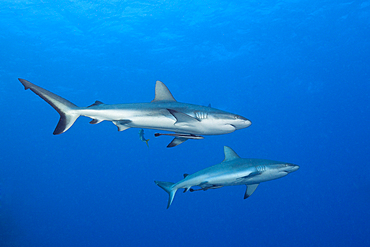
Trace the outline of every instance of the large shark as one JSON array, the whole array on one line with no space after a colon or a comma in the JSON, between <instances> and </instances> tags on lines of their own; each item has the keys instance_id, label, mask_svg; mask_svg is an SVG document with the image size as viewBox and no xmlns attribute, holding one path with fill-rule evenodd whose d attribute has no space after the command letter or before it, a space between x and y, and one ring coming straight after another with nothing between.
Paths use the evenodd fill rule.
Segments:
<instances>
[{"instance_id":1,"label":"large shark","mask_svg":"<svg viewBox=\"0 0 370 247\"><path fill-rule=\"evenodd\" d=\"M25 88L31 90L48 103L60 114L60 119L54 131L54 135L60 134L68 130L73 124L79 116L85 116L92 119L91 124L97 124L105 120L113 122L117 126L119 131L121 131L131 128L144 128L175 132L173 141L166 147L173 147L178 145L189 139L203 139L202 135L218 135L230 133L239 129L245 128L251 125L251 121L241 116L213 108L204 106L177 102L174 98L169 90L164 83L157 81L155 88L155 98L151 102L145 103L114 104L110 105L97 101L93 104L87 107L79 107L67 100L24 79L19 79ZM165 135L169 135L157 133L156 136Z\"/></svg>"},{"instance_id":2,"label":"large shark","mask_svg":"<svg viewBox=\"0 0 370 247\"><path fill-rule=\"evenodd\" d=\"M246 185L246 190L244 195L244 199L249 198L256 189L260 183L280 178L299 169L298 165L277 161L262 159L250 159L240 158L230 147L224 146L225 159L221 163L204 169L190 175L184 173L184 179L176 183L168 182L155 181L155 183L169 194L169 198L167 208L171 205L177 190L181 188L185 189L184 192L189 190L190 192L204 190L221 188L225 186L242 185ZM198 189L193 189L193 186L201 187Z\"/></svg>"}]
</instances>

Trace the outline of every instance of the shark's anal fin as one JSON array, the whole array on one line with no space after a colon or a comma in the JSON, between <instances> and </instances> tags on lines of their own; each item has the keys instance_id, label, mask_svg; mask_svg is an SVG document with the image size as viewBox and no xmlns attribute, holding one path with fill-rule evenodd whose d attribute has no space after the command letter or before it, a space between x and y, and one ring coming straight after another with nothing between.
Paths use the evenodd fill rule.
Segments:
<instances>
[{"instance_id":1,"label":"shark's anal fin","mask_svg":"<svg viewBox=\"0 0 370 247\"><path fill-rule=\"evenodd\" d=\"M194 123L198 123L201 121L184 113L176 111L176 110L171 109L167 109L175 118L176 119L176 123L174 124L180 124L187 123L191 124Z\"/></svg>"},{"instance_id":2,"label":"shark's anal fin","mask_svg":"<svg viewBox=\"0 0 370 247\"><path fill-rule=\"evenodd\" d=\"M118 130L119 131L123 131L130 128L130 127L126 125L132 122L131 120L118 120L116 121L111 121L117 126Z\"/></svg>"},{"instance_id":3,"label":"shark's anal fin","mask_svg":"<svg viewBox=\"0 0 370 247\"><path fill-rule=\"evenodd\" d=\"M95 119L93 119L88 123L93 124L97 124L103 121L104 120Z\"/></svg>"},{"instance_id":4,"label":"shark's anal fin","mask_svg":"<svg viewBox=\"0 0 370 247\"><path fill-rule=\"evenodd\" d=\"M159 81L156 82L155 91L155 97L152 101L152 102L165 101L172 102L176 102L176 101L171 93L167 87L163 82Z\"/></svg>"},{"instance_id":5,"label":"shark's anal fin","mask_svg":"<svg viewBox=\"0 0 370 247\"><path fill-rule=\"evenodd\" d=\"M257 188L259 184L253 184L249 185L246 185L246 190L244 195L244 199L246 199L252 195L253 193Z\"/></svg>"}]
</instances>

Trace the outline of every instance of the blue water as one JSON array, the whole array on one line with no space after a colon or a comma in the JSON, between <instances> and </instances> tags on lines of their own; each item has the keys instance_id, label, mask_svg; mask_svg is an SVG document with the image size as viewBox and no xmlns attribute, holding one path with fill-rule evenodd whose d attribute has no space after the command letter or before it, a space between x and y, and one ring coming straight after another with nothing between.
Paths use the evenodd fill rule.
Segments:
<instances>
[{"instance_id":1,"label":"blue water","mask_svg":"<svg viewBox=\"0 0 370 247\"><path fill-rule=\"evenodd\" d=\"M370 1L315 0L245 1L81 1L2 0L0 4L0 95L1 112L0 153L0 246L303 246L370 246L370 223L369 104L370 86ZM145 130L145 137L150 139L149 148L139 139L138 128L119 132L109 121L90 126L88 118L80 117L67 133L56 136L52 134L59 117L55 110L29 90L25 92L17 77L26 79L64 97L79 106L87 106L98 100L108 104L120 103L149 102L154 98L155 80L163 80L178 101L206 105L239 114L251 120L252 126L227 135L207 137L203 140L191 140L168 150L169 137L154 137L155 130ZM202 192L177 193L171 208L166 209L168 195L154 184L154 180L178 182L185 173L191 173L223 161L223 145L231 146L241 157L273 159L301 165L299 170L283 178L261 184L250 198L243 200L245 186L228 187Z\"/></svg>"}]
</instances>

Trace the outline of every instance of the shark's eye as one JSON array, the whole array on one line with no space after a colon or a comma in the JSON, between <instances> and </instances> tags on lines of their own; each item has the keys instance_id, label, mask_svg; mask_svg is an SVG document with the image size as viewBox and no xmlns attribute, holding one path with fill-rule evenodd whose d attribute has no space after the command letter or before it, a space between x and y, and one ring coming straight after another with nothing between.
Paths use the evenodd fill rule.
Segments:
<instances>
[{"instance_id":1,"label":"shark's eye","mask_svg":"<svg viewBox=\"0 0 370 247\"><path fill-rule=\"evenodd\" d=\"M239 119L239 116L235 115L234 114L234 119Z\"/></svg>"}]
</instances>

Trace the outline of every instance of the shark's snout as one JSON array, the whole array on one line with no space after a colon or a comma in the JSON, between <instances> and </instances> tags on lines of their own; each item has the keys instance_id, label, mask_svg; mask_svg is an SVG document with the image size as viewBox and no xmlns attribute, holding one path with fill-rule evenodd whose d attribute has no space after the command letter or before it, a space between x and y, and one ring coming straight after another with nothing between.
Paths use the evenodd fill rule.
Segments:
<instances>
[{"instance_id":1,"label":"shark's snout","mask_svg":"<svg viewBox=\"0 0 370 247\"><path fill-rule=\"evenodd\" d=\"M292 164L285 164L287 165L287 169L286 170L288 173L296 171L300 168L298 165Z\"/></svg>"},{"instance_id":2,"label":"shark's snout","mask_svg":"<svg viewBox=\"0 0 370 247\"><path fill-rule=\"evenodd\" d=\"M252 123L250 120L242 116L237 115L235 116L236 122L232 124L236 129L241 129L249 127Z\"/></svg>"}]
</instances>

